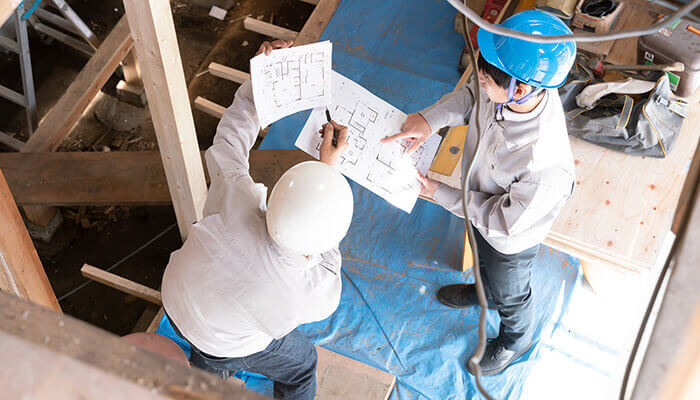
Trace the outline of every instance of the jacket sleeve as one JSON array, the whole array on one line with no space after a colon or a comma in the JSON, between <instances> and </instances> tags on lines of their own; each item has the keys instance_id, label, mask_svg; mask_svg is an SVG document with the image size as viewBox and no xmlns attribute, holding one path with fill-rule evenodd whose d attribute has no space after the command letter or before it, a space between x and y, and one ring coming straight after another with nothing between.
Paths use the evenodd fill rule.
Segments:
<instances>
[{"instance_id":1,"label":"jacket sleeve","mask_svg":"<svg viewBox=\"0 0 700 400\"><path fill-rule=\"evenodd\" d=\"M433 200L436 202L448 211L459 217L464 218L462 199L462 191L444 184L440 184L433 195Z\"/></svg>"},{"instance_id":2,"label":"jacket sleeve","mask_svg":"<svg viewBox=\"0 0 700 400\"><path fill-rule=\"evenodd\" d=\"M473 80L470 84L445 95L433 105L419 112L427 121L433 133L446 126L459 126L467 124L474 104L474 91L479 89L475 87L476 81Z\"/></svg>"},{"instance_id":3,"label":"jacket sleeve","mask_svg":"<svg viewBox=\"0 0 700 400\"><path fill-rule=\"evenodd\" d=\"M469 191L467 209L471 223L485 236L497 238L520 234L525 232L536 224L551 223L556 217L571 193L571 188L563 184L569 180L563 175L548 172L549 178L544 178L539 174L512 183L507 193L500 195L492 195L475 191Z\"/></svg>"},{"instance_id":4,"label":"jacket sleeve","mask_svg":"<svg viewBox=\"0 0 700 400\"><path fill-rule=\"evenodd\" d=\"M207 166L211 176L228 176L236 174L248 174L249 166L249 153L257 138L260 128L253 98L251 80L246 80L236 91L233 102L225 111L218 125L216 134L214 138L212 147L206 153Z\"/></svg>"}]
</instances>

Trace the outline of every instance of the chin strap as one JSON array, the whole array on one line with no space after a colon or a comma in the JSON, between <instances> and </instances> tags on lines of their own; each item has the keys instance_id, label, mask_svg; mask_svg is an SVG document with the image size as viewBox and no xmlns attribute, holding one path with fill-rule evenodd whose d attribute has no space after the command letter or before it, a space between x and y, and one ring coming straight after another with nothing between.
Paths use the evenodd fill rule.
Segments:
<instances>
[{"instance_id":1,"label":"chin strap","mask_svg":"<svg viewBox=\"0 0 700 400\"><path fill-rule=\"evenodd\" d=\"M526 102L532 98L540 93L543 89L540 87L535 89L531 92L525 96L518 100L514 100L515 89L517 80L513 77L511 77L508 90L508 101L504 103L497 103L497 108L500 113L504 105L513 103L518 104L522 104Z\"/></svg>"}]
</instances>

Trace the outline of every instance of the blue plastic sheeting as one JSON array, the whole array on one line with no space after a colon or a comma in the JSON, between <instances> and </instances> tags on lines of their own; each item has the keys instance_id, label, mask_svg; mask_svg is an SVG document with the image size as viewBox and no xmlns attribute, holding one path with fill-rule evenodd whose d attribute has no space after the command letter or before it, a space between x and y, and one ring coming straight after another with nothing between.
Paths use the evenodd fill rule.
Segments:
<instances>
[{"instance_id":1,"label":"blue plastic sheeting","mask_svg":"<svg viewBox=\"0 0 700 400\"><path fill-rule=\"evenodd\" d=\"M343 255L343 290L338 310L326 320L298 328L315 343L370 365L389 371L399 379L391 399L452 399L479 398L473 377L465 371L466 360L475 347L478 309L456 310L443 307L435 298L435 292L441 285L473 281L471 273L460 273L464 222L434 204L419 200L411 215L404 213L358 185L351 183L355 199L354 219L346 239L340 244ZM405 0L397 1L343 0L321 38L334 41L333 65L335 69L405 112L419 111L453 89L459 77L455 68L464 40L452 30L455 11L443 0ZM549 351L537 343L537 339L550 337L558 327L578 274L578 260L542 246L532 275L536 345L515 364L497 376L484 378L484 384L497 399L518 398L526 378L541 351ZM274 123L263 142L262 149L290 149L309 114L307 110ZM497 312L489 310L487 332L491 338L497 335L499 321ZM248 387L261 389L260 380L247 380Z\"/></svg>"}]
</instances>

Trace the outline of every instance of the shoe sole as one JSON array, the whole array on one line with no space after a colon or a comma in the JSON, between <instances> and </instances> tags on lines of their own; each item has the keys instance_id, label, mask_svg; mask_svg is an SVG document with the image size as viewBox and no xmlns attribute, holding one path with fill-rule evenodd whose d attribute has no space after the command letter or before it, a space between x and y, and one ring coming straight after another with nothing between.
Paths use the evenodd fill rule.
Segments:
<instances>
[{"instance_id":1,"label":"shoe sole","mask_svg":"<svg viewBox=\"0 0 700 400\"><path fill-rule=\"evenodd\" d=\"M502 367L498 369L486 372L482 371L482 376L492 376L500 373L507 368L516 360L532 348L533 343L532 343L523 350L513 355L509 361ZM476 375L470 368L467 364L467 369L472 375Z\"/></svg>"},{"instance_id":2,"label":"shoe sole","mask_svg":"<svg viewBox=\"0 0 700 400\"><path fill-rule=\"evenodd\" d=\"M450 308L459 309L465 309L473 307L479 307L479 304L471 305L459 306L451 305L453 304L448 304L443 301L438 297L436 295L437 300L442 304ZM490 310L497 310L497 307L494 305L489 305L486 307Z\"/></svg>"}]
</instances>

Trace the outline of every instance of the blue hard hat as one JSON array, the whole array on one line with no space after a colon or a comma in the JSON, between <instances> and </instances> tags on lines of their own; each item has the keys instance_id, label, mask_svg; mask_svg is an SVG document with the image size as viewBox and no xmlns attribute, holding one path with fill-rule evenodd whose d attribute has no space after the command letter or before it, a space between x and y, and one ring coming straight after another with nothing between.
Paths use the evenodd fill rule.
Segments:
<instances>
[{"instance_id":1,"label":"blue hard hat","mask_svg":"<svg viewBox=\"0 0 700 400\"><path fill-rule=\"evenodd\" d=\"M525 83L536 87L553 88L559 87L564 83L576 57L576 44L572 41L566 41L542 44L495 34L480 28L477 35L478 44L482 56L486 61L512 76ZM546 36L572 34L571 30L557 17L547 12L536 10L528 10L517 13L505 20L500 26L525 33Z\"/></svg>"}]
</instances>

